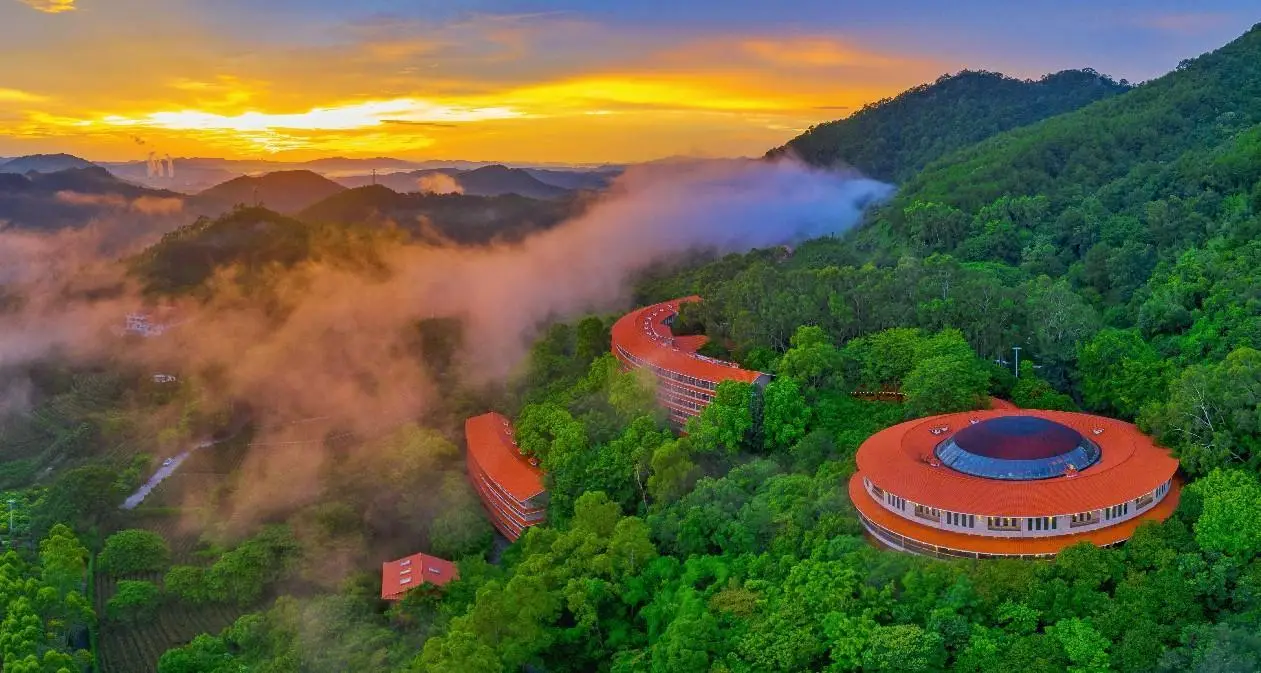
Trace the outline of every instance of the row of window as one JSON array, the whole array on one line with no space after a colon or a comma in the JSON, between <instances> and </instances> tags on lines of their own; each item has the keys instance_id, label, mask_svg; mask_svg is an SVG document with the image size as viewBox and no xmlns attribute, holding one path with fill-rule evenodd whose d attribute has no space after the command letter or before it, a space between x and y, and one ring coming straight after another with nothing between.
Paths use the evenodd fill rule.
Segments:
<instances>
[{"instance_id":1,"label":"row of window","mask_svg":"<svg viewBox=\"0 0 1261 673\"><path fill-rule=\"evenodd\" d=\"M904 536L881 526L860 513L858 513L864 525L875 537L892 546L916 554L940 558L984 559L1007 558L1050 558L1053 554L1020 555L1012 554L990 554L978 552L972 552L924 543Z\"/></svg>"},{"instance_id":2,"label":"row of window","mask_svg":"<svg viewBox=\"0 0 1261 673\"><path fill-rule=\"evenodd\" d=\"M690 397L705 404L712 402L714 395L696 390L696 389L667 380L658 379L658 388L668 389L673 394Z\"/></svg>"},{"instance_id":3,"label":"row of window","mask_svg":"<svg viewBox=\"0 0 1261 673\"><path fill-rule=\"evenodd\" d=\"M1027 530L1041 531L1050 530L1057 530L1057 525L1058 517L1032 517L1027 519Z\"/></svg>"},{"instance_id":4,"label":"row of window","mask_svg":"<svg viewBox=\"0 0 1261 673\"><path fill-rule=\"evenodd\" d=\"M1104 509L1104 518L1107 520L1124 516L1129 513L1129 502L1109 507Z\"/></svg>"},{"instance_id":5,"label":"row of window","mask_svg":"<svg viewBox=\"0 0 1261 673\"><path fill-rule=\"evenodd\" d=\"M691 399L675 395L663 390L658 390L657 397L661 403L692 410L698 413L705 408L708 404L698 402Z\"/></svg>"},{"instance_id":6,"label":"row of window","mask_svg":"<svg viewBox=\"0 0 1261 673\"><path fill-rule=\"evenodd\" d=\"M975 528L975 515L945 511L925 505L913 503L913 512L916 517L941 523L944 512L945 524L969 528ZM1130 502L1101 509L1069 515L1069 528L1097 524L1101 519L1110 520L1126 516L1130 513ZM868 480L867 485L874 498L885 501L891 508L906 511L906 499L882 489ZM986 518L986 525L989 530L1004 531L1022 531L1019 517L1007 517L991 516ZM1058 530L1058 516L1026 517L1024 531L1047 531ZM1170 485L1167 481L1153 491L1134 500L1135 510L1139 510L1155 502L1157 498L1168 492Z\"/></svg>"},{"instance_id":7,"label":"row of window","mask_svg":"<svg viewBox=\"0 0 1261 673\"><path fill-rule=\"evenodd\" d=\"M717 383L668 370L642 360L631 354L618 344L614 346L621 356L636 366L647 369L660 378L669 379L707 390L716 390Z\"/></svg>"},{"instance_id":8,"label":"row of window","mask_svg":"<svg viewBox=\"0 0 1261 673\"><path fill-rule=\"evenodd\" d=\"M1014 517L992 517L987 517L987 526L989 530L1006 531L1016 531L1020 530L1019 519Z\"/></svg>"}]
</instances>

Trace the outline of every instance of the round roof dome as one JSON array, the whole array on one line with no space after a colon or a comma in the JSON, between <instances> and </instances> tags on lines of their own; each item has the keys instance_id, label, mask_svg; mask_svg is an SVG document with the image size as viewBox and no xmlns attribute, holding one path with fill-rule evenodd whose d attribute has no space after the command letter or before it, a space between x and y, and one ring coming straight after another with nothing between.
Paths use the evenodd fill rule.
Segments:
<instances>
[{"instance_id":1,"label":"round roof dome","mask_svg":"<svg viewBox=\"0 0 1261 673\"><path fill-rule=\"evenodd\" d=\"M937 445L933 453L943 464L962 473L985 478L1008 480L1034 480L1062 476L1071 470L1081 471L1099 460L1101 452L1097 445L1069 427L1041 417L1015 415L994 418L972 424Z\"/></svg>"}]
</instances>

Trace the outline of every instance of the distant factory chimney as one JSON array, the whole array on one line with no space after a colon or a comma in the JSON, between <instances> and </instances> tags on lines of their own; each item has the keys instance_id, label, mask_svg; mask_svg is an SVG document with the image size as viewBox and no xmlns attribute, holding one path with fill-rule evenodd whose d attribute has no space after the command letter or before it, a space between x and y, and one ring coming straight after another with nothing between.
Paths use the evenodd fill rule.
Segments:
<instances>
[{"instance_id":1,"label":"distant factory chimney","mask_svg":"<svg viewBox=\"0 0 1261 673\"><path fill-rule=\"evenodd\" d=\"M161 170L159 166L159 162L156 157L156 153L154 151L150 151L148 155L147 166L147 177L154 178L160 174Z\"/></svg>"},{"instance_id":2,"label":"distant factory chimney","mask_svg":"<svg viewBox=\"0 0 1261 673\"><path fill-rule=\"evenodd\" d=\"M175 175L174 163L173 160L169 154L165 154L165 159L166 173L166 177L170 179L174 179Z\"/></svg>"}]
</instances>

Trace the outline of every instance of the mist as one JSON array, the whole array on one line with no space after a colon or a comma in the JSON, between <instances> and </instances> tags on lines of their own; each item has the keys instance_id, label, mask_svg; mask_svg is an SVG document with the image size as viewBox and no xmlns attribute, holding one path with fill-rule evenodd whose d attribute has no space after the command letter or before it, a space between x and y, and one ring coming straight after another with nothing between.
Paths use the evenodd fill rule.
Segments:
<instances>
[{"instance_id":1,"label":"mist","mask_svg":"<svg viewBox=\"0 0 1261 673\"><path fill-rule=\"evenodd\" d=\"M443 173L431 173L420 177L417 181L418 190L422 193L435 194L463 194L463 188L453 176Z\"/></svg>"},{"instance_id":2,"label":"mist","mask_svg":"<svg viewBox=\"0 0 1261 673\"><path fill-rule=\"evenodd\" d=\"M866 207L890 196L893 186L858 176L820 171L788 159L776 161L705 161L633 166L579 216L515 244L472 248L402 245L385 250L388 275L371 277L340 267L308 262L274 279L268 304L288 307L280 319L242 291L231 268L212 281L209 299L177 306L180 325L157 338L126 344L100 336L142 302L135 290L106 302L58 298L44 287L53 279L44 277L25 284L45 298L0 322L0 364L34 357L54 342L77 357L119 356L156 371L181 373L215 370L220 394L247 402L257 412L258 438L244 465L235 501L246 518L306 502L318 491L323 432L338 427L371 438L416 418L432 405L435 391L415 353L413 336L417 320L450 316L464 321L463 379L475 383L501 380L513 372L544 322L628 308L630 276L650 263L697 248L726 253L785 244L846 231L859 223ZM0 232L0 254L6 249L5 232Z\"/></svg>"}]
</instances>

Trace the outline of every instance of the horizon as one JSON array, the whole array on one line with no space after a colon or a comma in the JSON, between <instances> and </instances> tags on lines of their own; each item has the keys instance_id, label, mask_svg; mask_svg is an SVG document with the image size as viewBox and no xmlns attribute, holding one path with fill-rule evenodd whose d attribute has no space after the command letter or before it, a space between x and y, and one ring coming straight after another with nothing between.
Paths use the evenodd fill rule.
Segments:
<instances>
[{"instance_id":1,"label":"horizon","mask_svg":"<svg viewBox=\"0 0 1261 673\"><path fill-rule=\"evenodd\" d=\"M1118 80L1147 81L1240 35L1257 19L1243 0L1213 0L1188 11L1179 3L1167 1L1117 7L1041 2L1014 7L986 0L937 16L928 2L852 4L843 9L814 0L776 9L749 2L679 6L655 1L618 8L575 0L479 0L460 7L372 0L348 6L328 0L281 0L261 7L239 0L221 2L117 0L108 6L95 0L0 0L0 24L17 28L0 43L0 157L64 153L102 162L143 161L149 155L295 163L330 157L573 165L638 163L676 156L711 158L761 155L815 124L844 117L863 106L960 70L987 70L1026 80L1062 70L1089 68ZM99 76L82 78L81 53L93 53Z\"/></svg>"}]
</instances>

